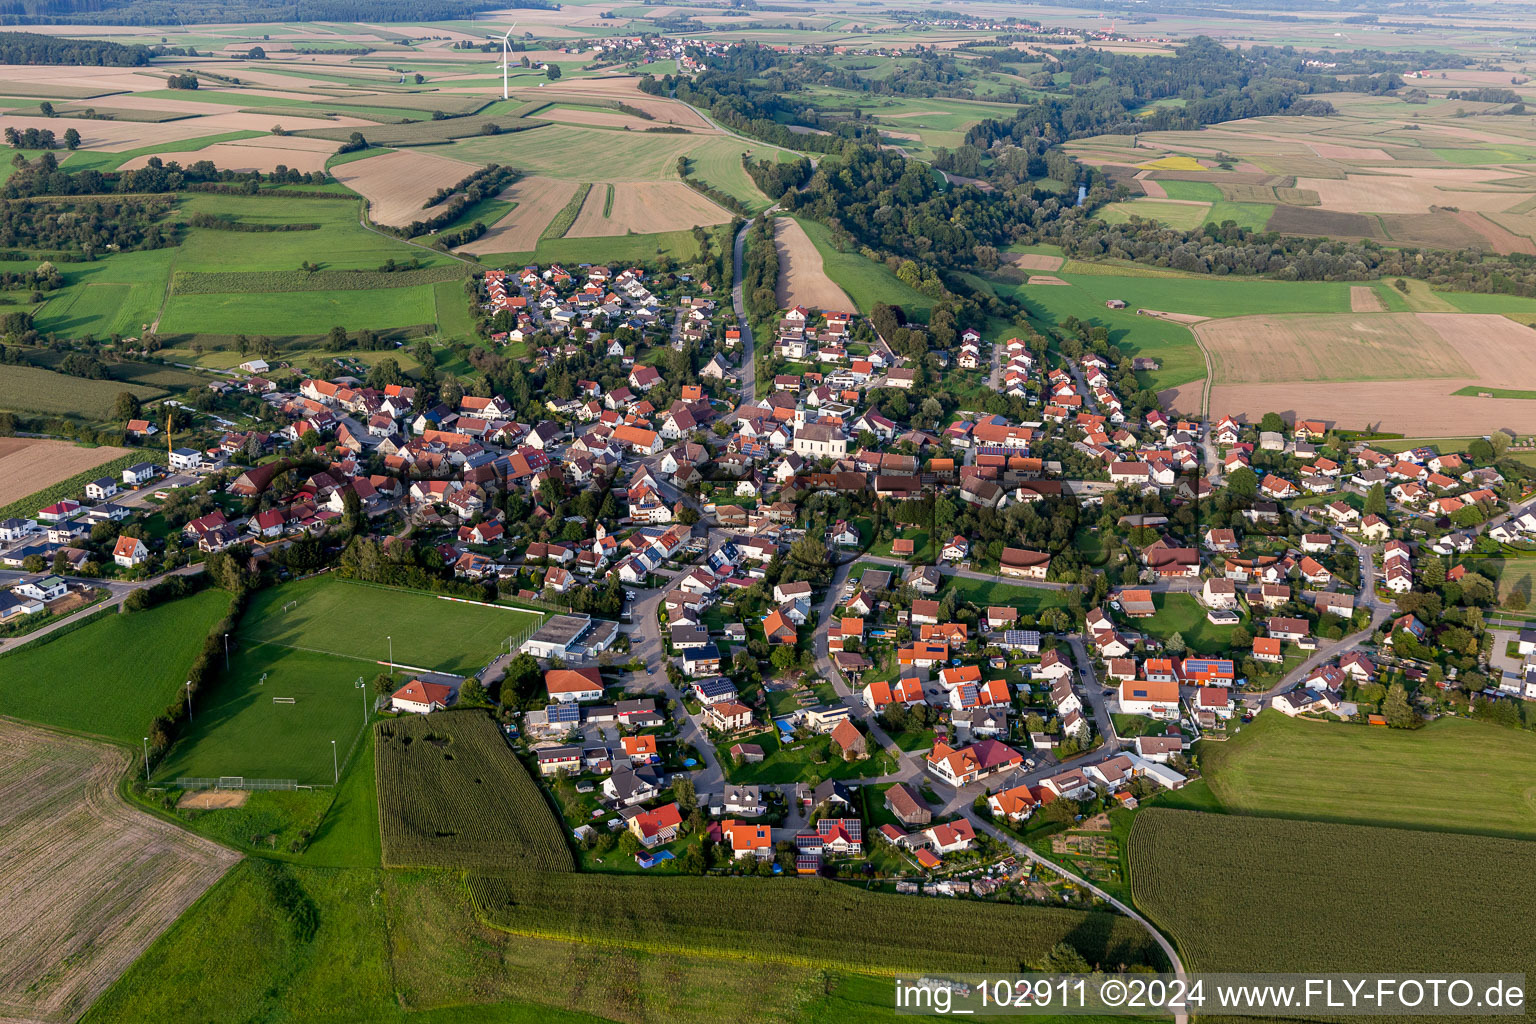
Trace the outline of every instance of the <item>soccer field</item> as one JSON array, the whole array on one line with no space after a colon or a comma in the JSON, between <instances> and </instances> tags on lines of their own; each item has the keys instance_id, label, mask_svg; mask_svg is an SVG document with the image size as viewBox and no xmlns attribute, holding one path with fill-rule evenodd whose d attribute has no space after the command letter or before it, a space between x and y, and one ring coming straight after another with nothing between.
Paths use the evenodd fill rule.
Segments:
<instances>
[{"instance_id":1,"label":"soccer field","mask_svg":"<svg viewBox=\"0 0 1536 1024\"><path fill-rule=\"evenodd\" d=\"M159 782L173 782L180 777L241 776L256 779L292 779L303 784L330 784L333 780L332 740L336 747L336 765L343 763L363 729L365 709L371 710L375 694L370 685L379 670L355 660L265 644L254 644L232 655L230 671L222 676L200 706L195 706L193 723L153 772Z\"/></svg>"},{"instance_id":2,"label":"soccer field","mask_svg":"<svg viewBox=\"0 0 1536 1024\"><path fill-rule=\"evenodd\" d=\"M543 617L537 612L448 601L424 592L386 588L330 576L321 576L265 590L254 596L238 631L241 639L387 664L392 640L395 664L460 675L475 674L506 648L507 637L521 637L535 629Z\"/></svg>"}]
</instances>

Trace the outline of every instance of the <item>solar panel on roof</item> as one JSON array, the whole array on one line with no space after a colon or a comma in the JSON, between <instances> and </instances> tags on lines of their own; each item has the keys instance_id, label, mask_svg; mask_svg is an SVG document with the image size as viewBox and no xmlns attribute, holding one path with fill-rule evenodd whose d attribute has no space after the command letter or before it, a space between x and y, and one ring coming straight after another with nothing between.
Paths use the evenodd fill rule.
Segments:
<instances>
[{"instance_id":1,"label":"solar panel on roof","mask_svg":"<svg viewBox=\"0 0 1536 1024\"><path fill-rule=\"evenodd\" d=\"M549 706L547 710L548 714L548 721L552 723L574 723L580 721L580 707L572 703L558 703Z\"/></svg>"}]
</instances>

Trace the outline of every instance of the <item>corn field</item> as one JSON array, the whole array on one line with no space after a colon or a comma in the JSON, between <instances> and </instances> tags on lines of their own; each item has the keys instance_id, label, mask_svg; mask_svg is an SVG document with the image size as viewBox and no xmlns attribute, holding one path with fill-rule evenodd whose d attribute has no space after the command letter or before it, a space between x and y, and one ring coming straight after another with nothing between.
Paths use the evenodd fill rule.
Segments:
<instances>
[{"instance_id":1,"label":"corn field","mask_svg":"<svg viewBox=\"0 0 1536 1024\"><path fill-rule=\"evenodd\" d=\"M1162 958L1145 929L1112 912L875 893L839 882L795 878L678 877L604 874L532 874L514 877L472 877L468 882L480 916L492 927L523 934L651 948L734 955L761 960L889 973L937 970L1010 972L1030 969L1058 942L1070 942L1093 964L1159 965Z\"/></svg>"},{"instance_id":2,"label":"corn field","mask_svg":"<svg viewBox=\"0 0 1536 1024\"><path fill-rule=\"evenodd\" d=\"M1529 883L1529 868L1536 859L1536 843L1461 834L1154 809L1138 812L1130 837L1131 884L1135 905L1176 942L1187 968L1195 971L1526 972L1536 961L1530 922L1536 918L1536 897ZM1347 785L1346 779L1318 784Z\"/></svg>"},{"instance_id":3,"label":"corn field","mask_svg":"<svg viewBox=\"0 0 1536 1024\"><path fill-rule=\"evenodd\" d=\"M482 711L466 709L380 722L376 727L376 762L383 857L386 866L427 866L494 870L568 872L575 868L563 827L532 778L505 741L495 723Z\"/></svg>"}]
</instances>

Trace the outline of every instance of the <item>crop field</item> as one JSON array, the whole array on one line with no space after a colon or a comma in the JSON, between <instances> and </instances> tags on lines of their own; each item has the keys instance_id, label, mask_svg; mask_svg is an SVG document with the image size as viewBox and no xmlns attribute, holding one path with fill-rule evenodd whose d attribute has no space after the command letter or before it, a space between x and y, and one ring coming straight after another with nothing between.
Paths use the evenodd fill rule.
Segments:
<instances>
[{"instance_id":1,"label":"crop field","mask_svg":"<svg viewBox=\"0 0 1536 1024\"><path fill-rule=\"evenodd\" d=\"M575 183L547 177L531 176L520 179L501 193L501 197L513 204L512 208L498 220L489 224L486 233L465 247L477 252L513 252L532 251L537 245L546 227L571 199L577 187Z\"/></svg>"},{"instance_id":2,"label":"crop field","mask_svg":"<svg viewBox=\"0 0 1536 1024\"><path fill-rule=\"evenodd\" d=\"M1210 787L1230 812L1439 831L1458 831L1527 839L1536 838L1536 806L1531 803L1529 783L1536 770L1536 735L1477 722L1444 718L1416 731L1361 729L1337 724L1302 722L1265 712L1228 742L1212 745L1201 758ZM1348 789L1311 785L1311 780L1353 779ZM1500 764L1500 771L1488 772L1490 762Z\"/></svg>"},{"instance_id":3,"label":"crop field","mask_svg":"<svg viewBox=\"0 0 1536 1024\"><path fill-rule=\"evenodd\" d=\"M176 255L177 269L201 272L223 271L234 272L275 271L296 272L303 261L315 262L324 270L374 270L391 258L402 264L416 257L428 266L457 264L450 258L361 227L357 200L350 197L333 200L293 198L273 192L254 197L194 194L181 202L186 213L206 213L254 224L319 224L318 230L241 232L237 234L213 229L192 229Z\"/></svg>"},{"instance_id":4,"label":"crop field","mask_svg":"<svg viewBox=\"0 0 1536 1024\"><path fill-rule=\"evenodd\" d=\"M128 750L7 722L0 722L0 826L0 863L5 863L5 913L0 918L0 1017L48 1023L74 1021L167 927L239 858L234 853L129 807L116 797L115 785L135 759Z\"/></svg>"},{"instance_id":5,"label":"crop field","mask_svg":"<svg viewBox=\"0 0 1536 1024\"><path fill-rule=\"evenodd\" d=\"M0 714L131 744L139 742L155 717L177 699L186 676L210 629L228 612L230 597L225 591L209 590L136 613L102 612L81 627L28 644L0 658ZM81 666L92 666L83 675Z\"/></svg>"},{"instance_id":6,"label":"crop field","mask_svg":"<svg viewBox=\"0 0 1536 1024\"><path fill-rule=\"evenodd\" d=\"M86 448L65 441L33 438L0 437L0 509L47 488L54 484L131 453L129 449L109 446Z\"/></svg>"},{"instance_id":7,"label":"crop field","mask_svg":"<svg viewBox=\"0 0 1536 1024\"><path fill-rule=\"evenodd\" d=\"M328 157L334 153L335 145L325 140L292 136L284 137L267 136L248 140L214 144L198 151L198 159L210 160L221 169L237 171L256 171L269 172L280 166L308 172L323 170ZM124 169L131 170L143 168L154 155L166 161L178 159L174 153L137 155L120 166Z\"/></svg>"},{"instance_id":8,"label":"crop field","mask_svg":"<svg viewBox=\"0 0 1536 1024\"><path fill-rule=\"evenodd\" d=\"M621 182L590 190L577 216L563 237L587 237L650 233L691 228L695 226L728 223L732 215L700 193L680 182ZM613 190L612 202L608 200L609 189Z\"/></svg>"},{"instance_id":9,"label":"crop field","mask_svg":"<svg viewBox=\"0 0 1536 1024\"><path fill-rule=\"evenodd\" d=\"M812 220L796 218L801 228L821 255L824 272L852 301L859 312L867 313L877 303L884 302L900 306L910 318L925 319L936 302L898 279L888 268L868 259L858 252L840 253L832 244L830 232L824 225Z\"/></svg>"},{"instance_id":10,"label":"crop field","mask_svg":"<svg viewBox=\"0 0 1536 1024\"><path fill-rule=\"evenodd\" d=\"M495 931L480 924L461 880L446 872L330 870L246 859L168 930L86 1016L86 1024L121 1024L149 1020L248 1020L270 1014L298 1024L321 1024L350 1019L391 1024L649 1024L714 1024L722 1019L752 1024L869 1024L889 1018L890 982L862 975L821 974L814 968L774 964L755 965L736 958L580 944ZM278 898L298 896L317 910L314 931L298 929ZM207 971L207 950L240 950L241 970Z\"/></svg>"},{"instance_id":11,"label":"crop field","mask_svg":"<svg viewBox=\"0 0 1536 1024\"><path fill-rule=\"evenodd\" d=\"M625 132L561 124L553 124L520 133L458 140L448 150L455 158L483 163L496 162L536 174L576 181L609 180L618 181L675 180L678 156L716 161L734 159L739 163L741 153L752 148L749 144L715 135Z\"/></svg>"},{"instance_id":12,"label":"crop field","mask_svg":"<svg viewBox=\"0 0 1536 1024\"><path fill-rule=\"evenodd\" d=\"M262 591L254 596L239 629L241 639L386 665L390 657L390 635L396 665L463 675L477 672L505 647L505 639L532 630L542 618L538 612L444 600L425 592L388 588L331 577L317 577ZM288 611L283 610L290 602L298 602Z\"/></svg>"},{"instance_id":13,"label":"crop field","mask_svg":"<svg viewBox=\"0 0 1536 1024\"><path fill-rule=\"evenodd\" d=\"M1257 312L1298 312L1310 309L1341 310L1349 309L1348 285L1333 283L1257 281L1188 277L1134 276L1106 268L1104 273L1074 274L1074 268L1094 266L1073 262L1059 276L1068 286L1043 287L997 282L998 290L1007 290L1024 303L1034 318L1053 326L1072 316L1091 326L1107 327L1111 340L1132 355L1159 359L1162 368L1147 375L1154 388L1165 389L1203 378L1206 366L1190 329L1174 322L1137 315L1139 307L1204 317L1225 317ZM1116 310L1105 306L1110 299L1124 300L1128 308Z\"/></svg>"},{"instance_id":14,"label":"crop field","mask_svg":"<svg viewBox=\"0 0 1536 1024\"><path fill-rule=\"evenodd\" d=\"M94 419L107 419L118 394L127 390L143 400L161 397L165 393L159 389L109 380L94 380L71 376L32 366L0 364L0 408L18 412L48 414L75 413Z\"/></svg>"},{"instance_id":15,"label":"crop field","mask_svg":"<svg viewBox=\"0 0 1536 1024\"><path fill-rule=\"evenodd\" d=\"M773 220L774 244L779 259L779 272L776 289L778 306L785 308L801 305L814 309L851 310L853 303L842 289L826 275L821 255L797 219L790 217L778 217Z\"/></svg>"},{"instance_id":16,"label":"crop field","mask_svg":"<svg viewBox=\"0 0 1536 1024\"><path fill-rule=\"evenodd\" d=\"M1212 357L1215 370L1210 403L1211 412L1257 417L1266 411L1296 412L1353 427L1367 425L1430 436L1462 436L1470 429L1536 428L1536 412L1515 399L1467 397L1456 393L1480 384L1495 388L1511 379L1536 379L1536 332L1497 314L1376 313L1343 315L1250 316L1204 322L1192 328ZM1176 399L1178 411L1193 411L1195 402L1181 391Z\"/></svg>"},{"instance_id":17,"label":"crop field","mask_svg":"<svg viewBox=\"0 0 1536 1024\"><path fill-rule=\"evenodd\" d=\"M1108 224L1121 224L1129 222L1133 216L1146 220L1156 220L1166 226L1187 230L1197 227L1204 222L1211 207L1206 203L1162 201L1151 199L1144 199L1109 204L1098 210L1098 216Z\"/></svg>"},{"instance_id":18,"label":"crop field","mask_svg":"<svg viewBox=\"0 0 1536 1024\"><path fill-rule=\"evenodd\" d=\"M376 765L384 864L393 867L441 867L501 871L573 871L575 866L563 826L540 789L487 712L467 709L423 716L409 715L375 725Z\"/></svg>"},{"instance_id":19,"label":"crop field","mask_svg":"<svg viewBox=\"0 0 1536 1024\"><path fill-rule=\"evenodd\" d=\"M369 203L369 215L374 222L389 225L403 225L424 217L423 204L440 188L450 187L474 171L474 165L444 156L417 150L402 150L334 166L331 171L335 178L365 197Z\"/></svg>"},{"instance_id":20,"label":"crop field","mask_svg":"<svg viewBox=\"0 0 1536 1024\"><path fill-rule=\"evenodd\" d=\"M936 901L915 896L875 894L830 882L804 879L788 885L783 879L540 873L499 877L471 877L468 886L487 924L513 933L629 947L703 953L804 966L825 966L883 974L928 970L1013 970L1035 962L1058 941L1071 941L1091 963L1157 964L1162 956L1145 932L1129 919L1112 913L979 902Z\"/></svg>"},{"instance_id":21,"label":"crop field","mask_svg":"<svg viewBox=\"0 0 1536 1024\"><path fill-rule=\"evenodd\" d=\"M1194 328L1212 358L1217 383L1252 383L1268 381L1348 381L1352 380L1473 377L1473 368L1424 315L1422 314L1246 316L1202 323Z\"/></svg>"},{"instance_id":22,"label":"crop field","mask_svg":"<svg viewBox=\"0 0 1536 1024\"><path fill-rule=\"evenodd\" d=\"M1337 969L1340 949L1349 949L1350 970L1362 972L1527 971L1536 954L1528 922L1536 910L1525 874L1534 847L1524 841L1150 808L1137 814L1130 836L1131 887L1135 905L1176 942L1187 967L1195 971L1312 971ZM1319 870L1377 863L1386 855L1395 878L1435 879L1432 885L1373 885L1349 898L1320 899L1315 885ZM1319 774L1308 785L1312 792L1329 784ZM1253 866L1255 871L1234 870L1234 865Z\"/></svg>"}]
</instances>

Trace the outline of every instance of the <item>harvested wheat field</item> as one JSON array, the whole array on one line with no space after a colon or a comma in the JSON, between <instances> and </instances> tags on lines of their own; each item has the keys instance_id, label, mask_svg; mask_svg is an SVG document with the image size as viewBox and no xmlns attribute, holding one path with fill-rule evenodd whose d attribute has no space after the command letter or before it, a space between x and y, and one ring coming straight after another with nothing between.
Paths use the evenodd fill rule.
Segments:
<instances>
[{"instance_id":1,"label":"harvested wheat field","mask_svg":"<svg viewBox=\"0 0 1536 1024\"><path fill-rule=\"evenodd\" d=\"M1163 184L1149 177L1151 172L1143 170L1135 174L1135 179L1139 182L1146 196L1155 199L1168 199L1168 194Z\"/></svg>"},{"instance_id":2,"label":"harvested wheat field","mask_svg":"<svg viewBox=\"0 0 1536 1024\"><path fill-rule=\"evenodd\" d=\"M1381 296L1370 286L1352 286L1350 290L1351 311L1357 313L1385 312L1386 308Z\"/></svg>"},{"instance_id":3,"label":"harvested wheat field","mask_svg":"<svg viewBox=\"0 0 1536 1024\"><path fill-rule=\"evenodd\" d=\"M1335 383L1288 383L1216 385L1211 390L1210 409L1213 416L1231 414L1255 423L1266 411L1321 420L1349 429L1373 429L1427 437L1463 437L1507 428L1522 433L1536 432L1536 401L1513 399L1486 399L1456 395L1452 392L1477 382L1470 380ZM1169 408L1192 415L1199 412L1199 384L1178 388Z\"/></svg>"},{"instance_id":4,"label":"harvested wheat field","mask_svg":"<svg viewBox=\"0 0 1536 1024\"><path fill-rule=\"evenodd\" d=\"M505 252L529 252L535 249L544 230L571 198L577 189L577 182L535 176L520 179L501 193L500 198L517 203L514 207L470 245L476 253Z\"/></svg>"},{"instance_id":5,"label":"harvested wheat field","mask_svg":"<svg viewBox=\"0 0 1536 1024\"><path fill-rule=\"evenodd\" d=\"M597 78L563 81L556 86L547 86L535 89L513 89L514 97L526 100L588 102L595 98L618 100L627 105L651 114L656 120L647 125L673 124L686 127L709 128L710 124L698 113L686 104L664 97L653 96L638 89L639 79L631 76L611 78ZM483 88L471 91L483 92Z\"/></svg>"},{"instance_id":6,"label":"harvested wheat field","mask_svg":"<svg viewBox=\"0 0 1536 1024\"><path fill-rule=\"evenodd\" d=\"M269 137L214 144L192 153L166 153L141 155L125 162L122 167L129 170L144 167L152 157L158 155L164 162L177 161L187 163L198 160L211 160L220 170L270 172L280 165L306 172L323 170L328 157L334 153L336 144L328 140L297 137Z\"/></svg>"},{"instance_id":7,"label":"harvested wheat field","mask_svg":"<svg viewBox=\"0 0 1536 1024\"><path fill-rule=\"evenodd\" d=\"M1066 286L1070 283L1054 275L1033 275L1028 278L1027 284L1033 286Z\"/></svg>"},{"instance_id":8,"label":"harvested wheat field","mask_svg":"<svg viewBox=\"0 0 1536 1024\"><path fill-rule=\"evenodd\" d=\"M774 243L779 262L779 274L776 289L777 302L781 308L801 305L811 309L854 310L855 305L845 292L826 275L821 254L799 223L788 217L774 218Z\"/></svg>"},{"instance_id":9,"label":"harvested wheat field","mask_svg":"<svg viewBox=\"0 0 1536 1024\"><path fill-rule=\"evenodd\" d=\"M1321 206L1330 210L1354 213L1427 213L1431 206L1455 206L1462 209L1485 211L1505 210L1532 196L1531 192L1485 191L1456 190L1453 186L1473 184L1467 180L1443 178L1437 181L1424 176L1357 175L1351 174L1342 179L1298 177L1297 187L1313 190L1318 194Z\"/></svg>"},{"instance_id":10,"label":"harvested wheat field","mask_svg":"<svg viewBox=\"0 0 1536 1024\"><path fill-rule=\"evenodd\" d=\"M193 118L167 122L141 122L51 118L0 113L0 128L16 128L19 132L30 128L51 130L59 137L69 128L74 127L81 135L80 148L108 152L120 152L147 146L159 145L216 134L230 129L209 126L201 119ZM272 124L269 117L263 130Z\"/></svg>"},{"instance_id":11,"label":"harvested wheat field","mask_svg":"<svg viewBox=\"0 0 1536 1024\"><path fill-rule=\"evenodd\" d=\"M133 761L131 753L108 745L8 722L0 724L0 835L0 905L6 909L0 920L0 1018L52 1022L74 1021L173 921L240 858L237 854L129 807L116 796L116 782Z\"/></svg>"},{"instance_id":12,"label":"harvested wheat field","mask_svg":"<svg viewBox=\"0 0 1536 1024\"><path fill-rule=\"evenodd\" d=\"M439 188L450 187L476 170L478 165L413 150L401 150L337 165L332 170L333 177L369 200L369 216L377 224L404 225L425 217L423 205Z\"/></svg>"},{"instance_id":13,"label":"harvested wheat field","mask_svg":"<svg viewBox=\"0 0 1536 1024\"><path fill-rule=\"evenodd\" d=\"M632 131L643 131L656 123L615 110L607 111L583 108L553 105L536 111L529 115L537 119L572 124L603 127L623 128Z\"/></svg>"},{"instance_id":14,"label":"harvested wheat field","mask_svg":"<svg viewBox=\"0 0 1536 1024\"><path fill-rule=\"evenodd\" d=\"M680 182L613 182L613 199L606 215L607 189L604 183L593 184L578 216L565 237L600 237L633 233L641 234L690 229L695 226L728 223L732 216L706 197Z\"/></svg>"},{"instance_id":15,"label":"harvested wheat field","mask_svg":"<svg viewBox=\"0 0 1536 1024\"><path fill-rule=\"evenodd\" d=\"M7 505L93 467L129 454L130 449L107 446L92 448L79 447L66 441L15 437L0 437L0 505Z\"/></svg>"},{"instance_id":16,"label":"harvested wheat field","mask_svg":"<svg viewBox=\"0 0 1536 1024\"><path fill-rule=\"evenodd\" d=\"M1209 321L1192 328L1212 360L1214 382L1224 384L1302 381L1341 381L1470 378L1476 375L1471 366L1433 325L1413 312L1376 314L1291 314L1236 317Z\"/></svg>"},{"instance_id":17,"label":"harvested wheat field","mask_svg":"<svg viewBox=\"0 0 1536 1024\"><path fill-rule=\"evenodd\" d=\"M1003 262L1007 264L1022 270L1052 272L1060 270L1064 262L1064 258L1047 254L1023 253L1003 255Z\"/></svg>"}]
</instances>

